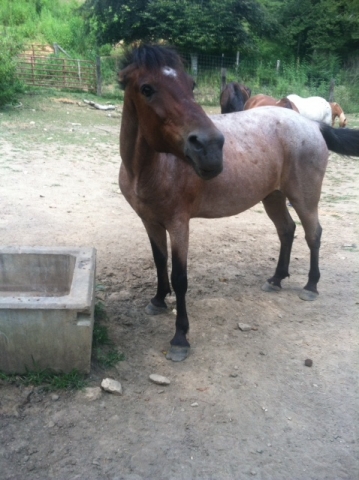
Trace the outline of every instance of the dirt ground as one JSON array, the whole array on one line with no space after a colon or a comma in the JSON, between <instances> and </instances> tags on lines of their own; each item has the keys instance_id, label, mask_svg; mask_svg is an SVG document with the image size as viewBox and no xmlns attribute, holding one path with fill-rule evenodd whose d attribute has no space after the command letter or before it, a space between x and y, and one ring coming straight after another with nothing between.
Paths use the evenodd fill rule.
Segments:
<instances>
[{"instance_id":1,"label":"dirt ground","mask_svg":"<svg viewBox=\"0 0 359 480\"><path fill-rule=\"evenodd\" d=\"M358 246L359 160L331 155L320 204L322 236L320 296L316 302L304 302L297 297L306 280L310 257L300 224L294 244L290 279L285 280L280 294L261 292L260 285L273 274L278 253L278 237L261 204L236 217L214 220L195 219L191 223L188 302L192 354L182 363L168 362L164 355L174 332L174 313L150 318L143 309L155 291L155 271L148 240L141 222L119 192L117 181L120 159L118 151L119 113L98 111L76 103L63 103L60 98L25 97L21 106L0 112L0 245L91 246L97 248L97 282L107 288L98 293L107 307L109 335L126 359L107 371L94 366L88 380L88 387L99 387L102 379L109 376L122 383L123 396L104 393L89 399L87 390L46 392L41 389L0 383L0 476L2 480L100 480L225 480L254 478L266 480L359 479L359 413ZM148 381L152 372L168 377L172 383L164 388ZM237 329L238 322L249 324L253 329L245 333ZM349 126L356 125L356 116L348 116ZM313 367L303 365L308 358L313 360Z\"/></svg>"}]
</instances>

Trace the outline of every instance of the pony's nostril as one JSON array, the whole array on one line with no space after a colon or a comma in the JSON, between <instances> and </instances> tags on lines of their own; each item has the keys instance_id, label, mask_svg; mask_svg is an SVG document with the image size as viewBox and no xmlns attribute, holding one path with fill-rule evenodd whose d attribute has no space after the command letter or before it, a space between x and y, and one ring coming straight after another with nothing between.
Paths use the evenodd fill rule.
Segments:
<instances>
[{"instance_id":1,"label":"pony's nostril","mask_svg":"<svg viewBox=\"0 0 359 480\"><path fill-rule=\"evenodd\" d=\"M197 135L193 134L189 136L188 139L189 142L195 150L199 151L203 150L203 145L201 141L199 140Z\"/></svg>"}]
</instances>

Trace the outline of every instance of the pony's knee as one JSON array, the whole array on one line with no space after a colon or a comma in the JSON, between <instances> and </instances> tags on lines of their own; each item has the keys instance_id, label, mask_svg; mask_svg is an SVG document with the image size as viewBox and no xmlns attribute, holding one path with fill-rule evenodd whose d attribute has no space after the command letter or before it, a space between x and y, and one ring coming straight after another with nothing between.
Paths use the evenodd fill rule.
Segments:
<instances>
[{"instance_id":1,"label":"pony's knee","mask_svg":"<svg viewBox=\"0 0 359 480\"><path fill-rule=\"evenodd\" d=\"M319 249L321 244L322 228L319 222L315 230L312 235L306 233L305 237L308 245L310 249Z\"/></svg>"}]
</instances>

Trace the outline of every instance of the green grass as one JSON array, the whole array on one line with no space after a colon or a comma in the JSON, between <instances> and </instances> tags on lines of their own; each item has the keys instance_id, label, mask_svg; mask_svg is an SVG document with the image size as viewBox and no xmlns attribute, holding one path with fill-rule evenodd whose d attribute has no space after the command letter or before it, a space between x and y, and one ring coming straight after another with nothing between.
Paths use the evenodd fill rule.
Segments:
<instances>
[{"instance_id":1,"label":"green grass","mask_svg":"<svg viewBox=\"0 0 359 480\"><path fill-rule=\"evenodd\" d=\"M102 348L98 348L94 349L94 354L95 358L99 365L103 368L111 368L121 361L125 360L124 354L117 351L117 349L111 346L112 347L108 349Z\"/></svg>"},{"instance_id":2,"label":"green grass","mask_svg":"<svg viewBox=\"0 0 359 480\"><path fill-rule=\"evenodd\" d=\"M41 386L45 391L50 390L75 390L83 388L86 386L85 376L76 370L73 370L68 373L55 373L50 370L42 370L36 371L36 367L33 371L29 371L24 374L6 374L0 371L0 380L1 380L7 383L29 386L29 385L36 386Z\"/></svg>"},{"instance_id":3,"label":"green grass","mask_svg":"<svg viewBox=\"0 0 359 480\"><path fill-rule=\"evenodd\" d=\"M117 350L112 340L111 340L107 326L102 323L108 320L108 318L105 306L103 302L99 301L95 304L95 320L93 334L93 358L101 368L112 368L119 362L124 360L124 355Z\"/></svg>"}]
</instances>

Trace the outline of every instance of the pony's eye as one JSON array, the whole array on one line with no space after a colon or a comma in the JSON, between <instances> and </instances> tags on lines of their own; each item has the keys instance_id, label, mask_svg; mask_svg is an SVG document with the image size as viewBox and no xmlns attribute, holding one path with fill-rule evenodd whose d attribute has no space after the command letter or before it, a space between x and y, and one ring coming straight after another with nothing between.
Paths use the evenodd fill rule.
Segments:
<instances>
[{"instance_id":1,"label":"pony's eye","mask_svg":"<svg viewBox=\"0 0 359 480\"><path fill-rule=\"evenodd\" d=\"M146 84L142 86L141 86L140 90L143 95L147 98L149 98L153 95L154 91L154 90L150 85Z\"/></svg>"}]
</instances>

